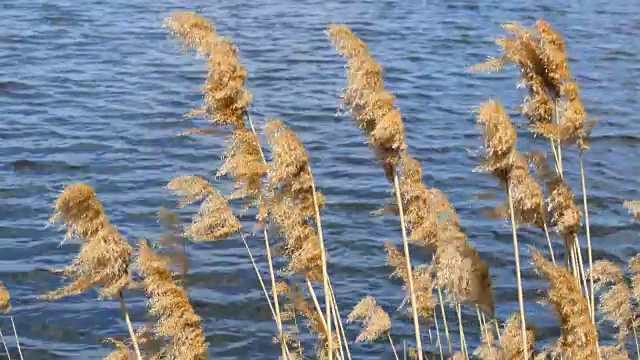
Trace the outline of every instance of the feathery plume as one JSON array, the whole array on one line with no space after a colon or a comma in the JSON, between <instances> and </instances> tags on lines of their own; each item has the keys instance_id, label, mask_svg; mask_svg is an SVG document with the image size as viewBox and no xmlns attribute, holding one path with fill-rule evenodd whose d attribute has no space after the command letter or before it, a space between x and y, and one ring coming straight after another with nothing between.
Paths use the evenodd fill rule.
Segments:
<instances>
[{"instance_id":1,"label":"feathery plume","mask_svg":"<svg viewBox=\"0 0 640 360\"><path fill-rule=\"evenodd\" d=\"M183 41L185 45L196 49L198 53L207 57L208 65L208 74L206 83L204 87L204 112L209 116L212 123L218 125L232 125L237 128L244 127L244 115L251 102L251 94L243 87L248 73L239 60L237 47L229 40L217 34L214 26L205 18L194 13L186 12L175 12L168 18L164 22L176 38Z\"/></svg>"},{"instance_id":2,"label":"feathery plume","mask_svg":"<svg viewBox=\"0 0 640 360\"><path fill-rule=\"evenodd\" d=\"M213 186L208 181L201 177L192 175L188 175L186 176L179 176L172 179L167 185L166 188L172 191L178 196L182 198L179 203L180 208L191 204L199 201L205 198L214 191Z\"/></svg>"},{"instance_id":3,"label":"feathery plume","mask_svg":"<svg viewBox=\"0 0 640 360\"><path fill-rule=\"evenodd\" d=\"M491 334L489 340L483 340L483 344L473 353L482 360L519 360L524 358L524 350L522 344L521 326L520 321L519 314L515 313L510 316L506 321L500 336L500 341L497 345ZM533 354L535 339L535 329L527 324L527 342L528 354Z\"/></svg>"},{"instance_id":4,"label":"feathery plume","mask_svg":"<svg viewBox=\"0 0 640 360\"><path fill-rule=\"evenodd\" d=\"M143 278L143 283L145 291L149 297L149 310L151 314L158 317L158 321L154 329L157 336L161 338L169 338L169 344L163 349L163 353L169 358L178 359L190 359L195 360L207 358L207 351L208 345L205 341L205 337L201 324L200 317L194 312L184 289L174 283L166 260L154 252L145 240L138 241L139 253L136 259L136 266Z\"/></svg>"},{"instance_id":5,"label":"feathery plume","mask_svg":"<svg viewBox=\"0 0 640 360\"><path fill-rule=\"evenodd\" d=\"M50 220L52 223L63 222L68 228L68 236L74 236L84 240L78 254L70 264L62 269L64 276L73 280L71 284L46 294L43 298L53 300L82 293L95 286L100 287L99 293L101 297L109 298L118 296L119 292L129 284L131 279L128 267L132 251L131 247L107 218L93 188L85 184L72 184L67 186L58 198L54 206L55 211Z\"/></svg>"},{"instance_id":6,"label":"feathery plume","mask_svg":"<svg viewBox=\"0 0 640 360\"><path fill-rule=\"evenodd\" d=\"M312 185L313 180L309 168L309 157L302 143L294 132L287 128L281 121L270 121L266 127L267 137L272 149L272 161L268 174L270 186L276 188L269 201L269 207L272 219L278 227L279 231L285 240L284 253L291 259L286 270L291 273L302 273L308 278L314 280L322 280L322 264L320 243L313 219L315 214Z\"/></svg>"},{"instance_id":7,"label":"feathery plume","mask_svg":"<svg viewBox=\"0 0 640 360\"><path fill-rule=\"evenodd\" d=\"M601 294L599 309L604 314L604 320L612 322L618 330L617 339L622 348L633 327L634 311L632 303L632 295L631 290L627 284L621 267L608 260L601 260L595 262L590 270L594 281L594 290L599 290L603 289L609 284L611 285L608 290Z\"/></svg>"},{"instance_id":8,"label":"feathery plume","mask_svg":"<svg viewBox=\"0 0 640 360\"><path fill-rule=\"evenodd\" d=\"M2 281L0 281L0 311L7 313L11 310L10 298L10 294L8 290Z\"/></svg>"},{"instance_id":9,"label":"feathery plume","mask_svg":"<svg viewBox=\"0 0 640 360\"><path fill-rule=\"evenodd\" d=\"M419 267L413 270L414 291L416 296L416 310L419 316L428 322L432 320L433 313L436 304L433 292L434 286L433 269L429 267ZM385 248L387 255L387 264L394 269L392 276L399 278L403 281L405 290L408 292L408 280L409 280L405 256L391 243L386 241ZM408 301L411 302L411 296L407 294Z\"/></svg>"},{"instance_id":10,"label":"feathery plume","mask_svg":"<svg viewBox=\"0 0 640 360\"><path fill-rule=\"evenodd\" d=\"M595 325L591 322L588 301L582 294L581 289L567 269L561 266L552 264L536 251L532 250L533 263L536 269L550 284L548 292L548 299L553 305L559 317L561 330L561 335L557 345L557 352L570 359L598 359L597 346L598 337Z\"/></svg>"},{"instance_id":11,"label":"feathery plume","mask_svg":"<svg viewBox=\"0 0 640 360\"><path fill-rule=\"evenodd\" d=\"M381 306L377 305L375 298L368 296L364 298L357 304L349 315L347 321L349 323L356 321L362 322L362 330L356 339L356 342L364 342L373 341L388 333L391 326L390 316L383 310Z\"/></svg>"},{"instance_id":12,"label":"feathery plume","mask_svg":"<svg viewBox=\"0 0 640 360\"><path fill-rule=\"evenodd\" d=\"M249 130L243 128L234 131L227 141L227 147L223 158L224 161L217 173L218 177L228 175L233 179L236 185L236 189L230 196L231 199L251 198L255 200L260 197L261 185L261 179L266 173L268 169L267 165L263 163L259 140L256 134Z\"/></svg>"},{"instance_id":13,"label":"feathery plume","mask_svg":"<svg viewBox=\"0 0 640 360\"><path fill-rule=\"evenodd\" d=\"M548 183L549 199L549 203L548 210L552 216L551 220L553 225L557 226L560 234L569 244L573 243L581 226L581 222L582 212L577 207L574 202L574 195L571 189L561 177L557 176Z\"/></svg>"}]
</instances>

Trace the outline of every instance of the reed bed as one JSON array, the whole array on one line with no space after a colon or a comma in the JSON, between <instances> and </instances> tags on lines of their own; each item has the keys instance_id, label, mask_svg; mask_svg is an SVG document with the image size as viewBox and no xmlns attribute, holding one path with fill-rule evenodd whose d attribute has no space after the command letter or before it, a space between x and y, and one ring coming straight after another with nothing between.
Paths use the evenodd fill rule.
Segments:
<instances>
[{"instance_id":1,"label":"reed bed","mask_svg":"<svg viewBox=\"0 0 640 360\"><path fill-rule=\"evenodd\" d=\"M640 255L630 259L624 267L606 259L594 260L589 225L588 196L583 162L593 125L581 101L579 86L569 70L567 50L562 36L542 19L529 28L513 22L503 25L508 35L495 39L501 54L469 70L494 72L513 65L521 71L518 85L527 90L515 116L495 97L479 104L475 113L483 151L475 170L492 175L505 193L504 204L495 209L511 226L518 311L512 314L497 314L490 269L463 229L463 221L443 190L427 187L420 161L413 156L405 139L406 128L395 95L386 90L383 66L377 62L367 44L345 25L329 25L325 34L346 63L346 83L340 103L362 131L385 177L395 204L391 211L401 231L375 251L385 255L390 277L400 281L402 303L380 304L373 289L356 304L344 320L338 307L346 302L336 298L331 278L331 240L322 231L322 211L329 211L313 177L313 158L298 135L284 121L264 119L258 128L251 115L252 96L245 84L249 74L240 59L238 47L205 18L192 12L175 12L164 23L173 36L205 59L207 71L202 106L186 114L205 121L202 127L185 130L180 136L225 136L226 148L215 177L228 179L233 188L227 195L213 186L216 181L197 175L177 175L165 187L177 196L177 208L194 209L191 221L186 223L173 210L161 209L159 215L165 234L158 241L138 240L136 248L111 224L95 190L88 184L68 184L57 198L51 220L67 229L66 237L82 240L77 254L65 268L57 270L68 283L40 297L52 302L96 290L100 300L117 300L129 335L108 341L116 348L105 359L208 359L210 347L201 318L189 301L189 242L205 243L241 238L274 322L272 337L280 359L358 359L354 349L374 342L385 343L394 358L436 359L630 359L629 348L640 358L637 334L640 299ZM557 315L559 338L544 347L537 343L536 318L527 318L527 300L522 280L523 264L530 265L548 285L543 301ZM531 134L549 144L549 154L531 153L518 148L518 118L524 119ZM152 325L136 326L130 317L124 295L144 293ZM414 326L409 350L399 347L396 314L386 311L392 306ZM563 174L573 165L580 171L582 204L577 206L573 189ZM538 233L542 250L523 247L518 235L525 226ZM598 327L603 321L614 326L615 343L601 341ZM0 310L8 314L11 309L9 290L0 281ZM479 339L470 339L468 313L477 317ZM640 202L632 199L623 204L640 220ZM577 151L578 164L563 163L563 151ZM11 316L18 354L23 358L16 328ZM264 246L258 250L247 240L257 237ZM6 356L11 358L5 336L0 332ZM415 253L431 260L419 264ZM429 345L422 340L428 333Z\"/></svg>"}]
</instances>

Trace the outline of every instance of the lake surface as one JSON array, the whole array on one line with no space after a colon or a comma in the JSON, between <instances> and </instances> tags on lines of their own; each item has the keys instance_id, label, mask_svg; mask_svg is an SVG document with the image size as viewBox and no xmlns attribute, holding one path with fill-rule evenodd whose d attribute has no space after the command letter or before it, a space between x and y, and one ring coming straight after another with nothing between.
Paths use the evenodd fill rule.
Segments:
<instances>
[{"instance_id":1,"label":"lake surface","mask_svg":"<svg viewBox=\"0 0 640 360\"><path fill-rule=\"evenodd\" d=\"M123 338L127 333L116 301L97 301L95 292L54 302L40 301L37 296L62 284L58 276L47 270L67 264L77 251L77 243L60 245L64 233L46 225L54 199L68 182L85 182L94 186L111 220L132 243L139 237L157 239L162 233L155 215L161 206L175 207L176 201L164 187L173 176L191 174L211 176L220 164L224 135L184 137L175 134L203 123L182 116L201 102L199 91L205 75L204 61L184 52L162 27L162 19L175 10L195 10L212 20L219 30L237 43L250 75L247 85L254 97L252 114L260 128L266 119L279 118L297 130L311 155L317 185L327 197L323 217L333 282L344 315L363 295L373 295L395 317L392 332L398 344L413 341L412 326L395 311L404 297L399 283L388 279L390 272L384 261L383 242L389 240L400 243L399 223L393 215L371 216L370 212L391 203L391 188L352 120L338 114L339 94L345 83L343 62L322 32L330 22L346 23L368 43L376 59L386 67L387 87L396 94L403 114L410 152L422 162L427 186L443 189L454 204L470 239L490 266L500 320L517 310L513 258L509 224L483 215L504 198L495 179L473 171L481 143L473 112L475 106L497 95L515 118L522 91L515 88L518 73L514 70L492 75L468 75L464 69L497 53L491 38L503 34L500 23L519 20L529 26L538 16L547 20L567 38L572 71L582 86L587 111L599 120L586 161L595 257L625 261L639 250L638 227L622 206L623 200L640 197L640 4L636 0L512 1L379 1L235 1L141 0L137 1L3 0L0 7L0 276L12 293L13 312L26 359L98 359L112 348L101 341L109 337ZM236 237L220 243L189 245L191 268L188 283L193 305L204 321L212 359L276 359L279 349L271 343L275 327L240 239ZM559 335L552 310L535 304L545 286L532 271L525 245L546 249L544 236L536 230L521 231L528 319L539 330L540 346ZM355 358L376 359L392 357L388 344L382 342L370 345L351 345ZM147 321L144 296L129 290L126 301L138 326ZM568 150L565 154L565 174L580 197L576 151ZM475 309L465 308L464 316L470 348L478 344ZM547 148L543 140L530 138L523 130L518 145L521 150ZM250 238L266 275L260 236ZM228 179L217 179L215 185L226 193L232 188ZM0 319L3 334L12 332L6 315ZM348 325L349 338L354 339L359 327ZM478 195L493 191L495 199ZM192 209L180 213L188 221ZM416 262L427 260L416 251Z\"/></svg>"}]
</instances>

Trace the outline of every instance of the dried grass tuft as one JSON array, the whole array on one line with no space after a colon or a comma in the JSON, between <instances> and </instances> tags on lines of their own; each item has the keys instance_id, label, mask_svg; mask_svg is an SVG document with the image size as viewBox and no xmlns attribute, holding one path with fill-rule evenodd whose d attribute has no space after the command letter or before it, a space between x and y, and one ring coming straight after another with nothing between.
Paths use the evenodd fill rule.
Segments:
<instances>
[{"instance_id":1,"label":"dried grass tuft","mask_svg":"<svg viewBox=\"0 0 640 360\"><path fill-rule=\"evenodd\" d=\"M357 321L362 322L362 328L361 332L356 339L356 342L365 342L374 341L388 333L391 327L391 321L389 315L383 310L381 306L377 305L375 298L368 296L364 298L357 304L349 315L347 321L349 323Z\"/></svg>"},{"instance_id":2,"label":"dried grass tuft","mask_svg":"<svg viewBox=\"0 0 640 360\"><path fill-rule=\"evenodd\" d=\"M99 287L99 297L112 298L118 296L121 290L130 284L131 278L128 268L132 252L132 248L107 218L93 188L85 184L71 184L66 187L58 198L54 206L55 211L51 218L51 223L62 222L68 229L67 237L77 237L84 240L79 252L70 265L63 268L62 272L64 276L71 279L72 283L42 296L44 299L53 300L82 293L93 287Z\"/></svg>"},{"instance_id":3,"label":"dried grass tuft","mask_svg":"<svg viewBox=\"0 0 640 360\"><path fill-rule=\"evenodd\" d=\"M157 337L170 339L167 345L162 351L163 358L176 359L188 359L195 360L207 358L208 345L205 341L205 337L200 318L194 311L189 301L186 291L174 283L168 265L168 261L154 252L145 240L138 241L139 253L136 259L136 266L142 275L144 288L149 298L149 312L158 318L154 331Z\"/></svg>"}]
</instances>

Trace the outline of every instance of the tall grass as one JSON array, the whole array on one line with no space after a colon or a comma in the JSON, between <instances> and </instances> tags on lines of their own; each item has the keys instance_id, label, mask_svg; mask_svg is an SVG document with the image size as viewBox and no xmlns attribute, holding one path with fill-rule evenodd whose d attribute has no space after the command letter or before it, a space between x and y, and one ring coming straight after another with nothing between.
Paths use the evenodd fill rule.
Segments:
<instances>
[{"instance_id":1,"label":"tall grass","mask_svg":"<svg viewBox=\"0 0 640 360\"><path fill-rule=\"evenodd\" d=\"M636 355L640 358L637 334L640 299L640 256L630 258L626 267L593 257L584 162L594 121L589 119L580 97L579 86L569 71L567 50L562 36L542 19L529 28L513 22L503 25L508 34L495 40L502 54L470 69L474 71L498 71L512 64L520 70L519 84L528 90L518 107L531 133L549 144L548 157L517 148L518 128L508 109L496 97L480 104L476 111L484 152L476 169L493 175L505 192L505 203L497 210L511 225L518 310L515 314L497 314L489 267L463 230L462 221L443 190L426 187L421 163L413 157L405 138L406 127L394 95L386 89L382 68L365 42L345 25L330 25L325 34L346 62L346 83L340 101L366 138L393 194L401 247L390 241L376 250L385 255L391 277L401 280L404 300L395 306L408 304L413 331L410 355L415 358L490 359L627 359L632 337ZM69 184L55 201L52 222L64 225L68 236L82 239L78 255L59 272L71 282L41 297L53 301L97 289L100 299L117 299L129 334L124 340L110 339L116 348L106 359L207 359L211 344L207 343L201 318L189 301L188 242L208 242L240 237L274 321L273 334L281 359L353 359L351 348L384 341L396 360L401 358L398 334L392 335L393 317L374 297L375 290L360 300L343 323L331 277L331 240L322 231L322 211L330 212L314 179L312 157L295 131L280 120L263 120L264 126L256 127L251 112L252 95L244 85L249 74L241 61L238 47L203 16L188 12L176 12L164 21L175 38L205 58L207 71L202 106L187 115L205 120L204 126L183 131L182 136L225 135L226 146L217 175L232 181L234 189L225 196L205 177L179 174L165 186L179 198L177 207L199 206L189 224L180 224L180 217L165 210L159 212L166 234L155 246L142 239L135 250L111 223L93 188L86 184ZM545 299L558 316L559 339L543 348L536 343L535 319L526 308L525 287L522 276L523 259L549 284ZM148 313L156 320L151 327L136 327L127 310L125 294L141 291L148 297ZM533 248L525 252L518 236L523 227L533 227L546 242L547 254ZM574 193L564 174L574 164L581 176L582 210L576 205ZM615 344L600 342L596 315L616 328ZM480 346L472 349L468 323L463 316L465 309L478 317ZM264 243L264 260L246 240L257 235L247 228L258 229ZM6 313L11 309L8 289L0 282L0 310ZM563 163L563 153L573 150L578 153L578 164ZM564 258L555 253L553 231L564 245ZM624 203L639 218L638 200ZM15 325L11 316L18 354L23 355ZM255 216L250 227L240 217L248 212ZM452 339L451 322L457 322L457 343ZM416 252L431 260L418 265ZM5 337L0 333L7 357L11 359ZM262 147L261 134L265 137L269 152ZM301 335L304 324L311 337ZM579 242L584 232L586 249ZM306 343L315 338L312 351ZM356 322L361 324L359 329L347 325ZM430 343L422 342L427 333Z\"/></svg>"}]
</instances>

